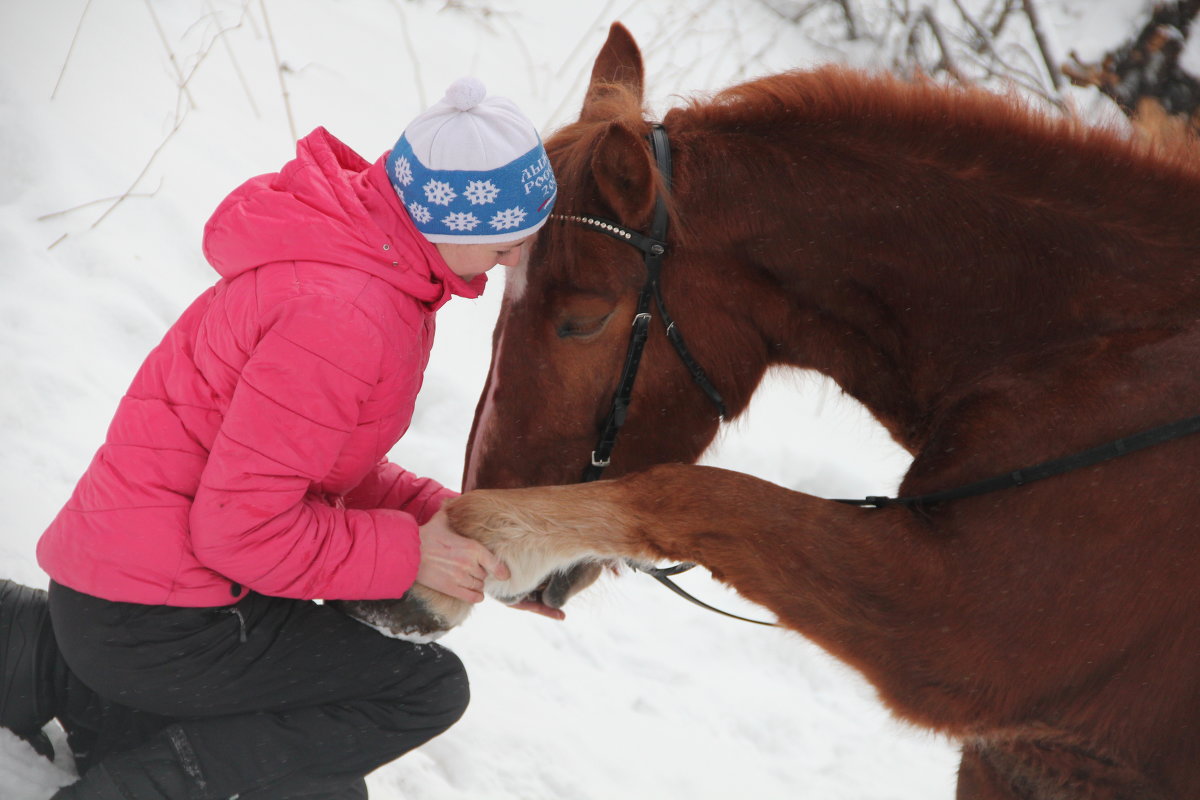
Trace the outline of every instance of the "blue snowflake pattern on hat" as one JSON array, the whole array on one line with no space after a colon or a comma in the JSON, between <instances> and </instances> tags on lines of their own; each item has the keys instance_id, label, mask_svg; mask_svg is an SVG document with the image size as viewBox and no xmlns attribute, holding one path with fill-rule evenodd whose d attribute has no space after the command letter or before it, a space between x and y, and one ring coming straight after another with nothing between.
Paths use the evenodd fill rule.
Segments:
<instances>
[{"instance_id":1,"label":"blue snowflake pattern on hat","mask_svg":"<svg viewBox=\"0 0 1200 800\"><path fill-rule=\"evenodd\" d=\"M540 140L536 146L501 167L489 170L429 169L422 164L404 135L386 158L387 171L393 187L417 228L431 241L479 243L513 240L537 231L548 217L558 188L550 164Z\"/></svg>"},{"instance_id":2,"label":"blue snowflake pattern on hat","mask_svg":"<svg viewBox=\"0 0 1200 800\"><path fill-rule=\"evenodd\" d=\"M394 160L391 171L393 186L407 187L413 180L413 174L409 160L402 156Z\"/></svg>"},{"instance_id":3,"label":"blue snowflake pattern on hat","mask_svg":"<svg viewBox=\"0 0 1200 800\"><path fill-rule=\"evenodd\" d=\"M521 207L513 207L496 213L490 220L490 225L497 230L504 230L510 228L519 228L527 213Z\"/></svg>"},{"instance_id":4,"label":"blue snowflake pattern on hat","mask_svg":"<svg viewBox=\"0 0 1200 800\"><path fill-rule=\"evenodd\" d=\"M500 190L489 180L481 181L469 181L467 187L464 191L464 196L474 205L480 205L492 203L499 194Z\"/></svg>"},{"instance_id":5,"label":"blue snowflake pattern on hat","mask_svg":"<svg viewBox=\"0 0 1200 800\"><path fill-rule=\"evenodd\" d=\"M454 231L470 231L475 229L481 221L474 214L467 212L451 212L443 220L447 227Z\"/></svg>"},{"instance_id":6,"label":"blue snowflake pattern on hat","mask_svg":"<svg viewBox=\"0 0 1200 800\"><path fill-rule=\"evenodd\" d=\"M449 206L454 199L458 196L449 183L439 180L431 179L422 187L428 201L433 204Z\"/></svg>"},{"instance_id":7,"label":"blue snowflake pattern on hat","mask_svg":"<svg viewBox=\"0 0 1200 800\"><path fill-rule=\"evenodd\" d=\"M407 205L410 215L418 226L426 225L434 219L428 208L415 201Z\"/></svg>"}]
</instances>

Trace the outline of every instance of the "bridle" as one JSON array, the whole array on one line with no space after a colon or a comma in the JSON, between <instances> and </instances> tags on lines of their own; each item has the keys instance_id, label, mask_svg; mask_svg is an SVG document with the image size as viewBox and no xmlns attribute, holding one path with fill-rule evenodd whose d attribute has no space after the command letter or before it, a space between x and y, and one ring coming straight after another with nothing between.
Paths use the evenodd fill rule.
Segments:
<instances>
[{"instance_id":1,"label":"bridle","mask_svg":"<svg viewBox=\"0 0 1200 800\"><path fill-rule=\"evenodd\" d=\"M714 406L720 420L724 420L728 412L722 396L690 353L676 324L667 311L662 293L660 280L663 262L667 249L668 212L665 194L658 191L649 235L643 234L614 221L590 215L552 215L551 219L580 225L632 246L643 254L646 279L639 293L628 347L610 410L601 428L597 443L583 472L581 482L597 481L609 465L618 435L626 420L629 405L653 317L651 306L652 301L664 323L666 335L694 382ZM650 567L630 562L632 567L651 576L676 593L693 603L720 614L752 623L771 626L775 623L745 618L713 607L693 596L669 579L697 565L688 563L661 568ZM669 138L664 127L657 123L652 125L649 137L650 147L666 191L671 190L672 168Z\"/></svg>"},{"instance_id":2,"label":"bridle","mask_svg":"<svg viewBox=\"0 0 1200 800\"><path fill-rule=\"evenodd\" d=\"M611 461L611 455L619 433L626 419L628 407L652 320L651 301L655 304L666 328L666 335L696 384L714 405L721 420L727 416L727 409L723 399L702 368L691 355L677 326L666 310L660 283L663 260L667 250L666 238L669 219L665 196L661 192L656 195L654 212L649 236L613 221L590 215L551 215L554 219L584 226L627 244L643 253L646 279L638 297L630 340L610 411L601 429L597 444L583 473L582 482L597 481ZM660 124L653 124L649 138L658 171L668 192L671 188L672 172L670 145L665 128Z\"/></svg>"}]
</instances>

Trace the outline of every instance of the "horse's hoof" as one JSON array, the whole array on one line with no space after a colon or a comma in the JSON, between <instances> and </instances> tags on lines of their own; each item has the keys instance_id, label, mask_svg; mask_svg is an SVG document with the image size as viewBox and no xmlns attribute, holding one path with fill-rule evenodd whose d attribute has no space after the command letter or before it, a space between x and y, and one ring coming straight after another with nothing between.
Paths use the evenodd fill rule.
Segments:
<instances>
[{"instance_id":1,"label":"horse's hoof","mask_svg":"<svg viewBox=\"0 0 1200 800\"><path fill-rule=\"evenodd\" d=\"M590 561L577 564L564 572L557 572L551 575L545 586L541 590L541 602L552 608L559 609L563 608L569 599L593 583L599 577L605 566L599 562Z\"/></svg>"},{"instance_id":2,"label":"horse's hoof","mask_svg":"<svg viewBox=\"0 0 1200 800\"><path fill-rule=\"evenodd\" d=\"M470 604L452 598L419 585L416 585L399 600L389 600L329 601L329 604L338 608L349 616L372 627L387 636L419 643L427 643L435 640L464 620L470 611Z\"/></svg>"}]
</instances>

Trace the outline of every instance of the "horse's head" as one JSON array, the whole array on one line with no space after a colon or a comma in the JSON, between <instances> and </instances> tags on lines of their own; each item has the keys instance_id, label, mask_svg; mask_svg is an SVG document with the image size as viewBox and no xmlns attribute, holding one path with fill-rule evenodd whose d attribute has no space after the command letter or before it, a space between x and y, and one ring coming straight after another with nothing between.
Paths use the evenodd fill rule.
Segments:
<instances>
[{"instance_id":1,"label":"horse's head","mask_svg":"<svg viewBox=\"0 0 1200 800\"><path fill-rule=\"evenodd\" d=\"M468 450L464 488L506 488L578 482L591 461L603 423L610 413L626 357L639 294L648 278L642 251L571 218L583 216L606 218L634 231L649 233L659 195L668 202L670 224L661 284L665 302L690 350L734 408L740 408L761 373L731 377L748 359L730 321L732 300L719 282L715 257L688 227L685 211L673 201L690 193L691 169L677 169L668 189L648 140L651 125L642 117L643 65L638 47L624 27L615 24L597 59L579 120L558 131L545 143L560 187L555 215L541 231L526 263L508 271L504 299L494 335L491 370L477 410ZM625 420L604 477L614 477L658 463L695 461L715 436L721 417L672 348L658 308L652 302L648 339ZM602 570L595 563L552 581L541 599L556 608Z\"/></svg>"}]
</instances>

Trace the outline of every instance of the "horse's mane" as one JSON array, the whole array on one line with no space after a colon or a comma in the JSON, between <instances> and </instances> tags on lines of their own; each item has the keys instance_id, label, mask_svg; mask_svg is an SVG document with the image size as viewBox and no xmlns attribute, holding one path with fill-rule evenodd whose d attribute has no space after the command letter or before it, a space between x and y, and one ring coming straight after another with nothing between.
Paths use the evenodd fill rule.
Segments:
<instances>
[{"instance_id":1,"label":"horse's mane","mask_svg":"<svg viewBox=\"0 0 1200 800\"><path fill-rule=\"evenodd\" d=\"M1075 116L1037 108L1014 93L1004 95L977 88L949 87L927 80L906 81L896 77L837 67L787 72L736 85L711 95L697 96L670 110L663 119L673 141L686 137L711 149L704 168L725 173L732 169L771 169L765 151L791 146L801 148L818 141L852 143L864 157L886 164L890 158L939 165L982 191L1023 198L1056 198L1053 203L1106 224L1118 219L1147 239L1165 244L1193 226L1184 216L1200 201L1200 152L1190 138L1166 139L1140 135L1116 124L1092 125ZM558 130L547 142L560 188L558 214L592 213L592 159L598 144L615 123L643 136L648 125L640 94L619 84L593 87L585 117ZM579 230L565 230L554 236L554 247L577 249ZM680 220L672 208L672 231L677 240L693 238L687 220ZM935 224L918 217L910 225ZM576 260L563 257L558 264L573 264Z\"/></svg>"},{"instance_id":2,"label":"horse's mane","mask_svg":"<svg viewBox=\"0 0 1200 800\"><path fill-rule=\"evenodd\" d=\"M985 132L999 143L1023 141L1059 150L1083 148L1108 161L1125 161L1142 168L1157 167L1197 174L1200 154L1192 137L1157 137L1119 127L1117 123L1092 125L1072 113L1054 114L1013 91L1002 95L982 88L943 85L929 79L904 80L889 73L875 73L829 65L815 70L786 72L735 85L710 96L700 96L666 114L666 124L683 124L692 129L725 130L755 128L774 129L801 121L810 126L828 125L850 127L886 126L889 134L933 147L941 146L930 130L942 129L953 137L968 129Z\"/></svg>"},{"instance_id":3,"label":"horse's mane","mask_svg":"<svg viewBox=\"0 0 1200 800\"><path fill-rule=\"evenodd\" d=\"M1140 135L1138 129L1126 130L1114 123L1093 125L1072 114L1052 114L1013 92L1003 95L980 88L941 85L929 79L908 81L887 73L872 73L833 65L810 71L790 71L735 85L711 95L699 95L665 114L666 126L719 131L775 130L798 123L862 128L886 126L889 136L937 148L937 137L929 134L939 129L954 137L967 128L984 132L1000 146L1021 140L1058 151L1082 148L1107 161L1126 162L1135 168L1158 168L1200 176L1200 150L1193 138ZM588 119L569 124L555 133L547 143L556 156L554 166L561 185L584 186L596 144L613 122L637 131L645 129L646 110L638 93L620 84L603 85L590 102ZM565 214L584 210L571 207L572 197L563 197Z\"/></svg>"}]
</instances>

